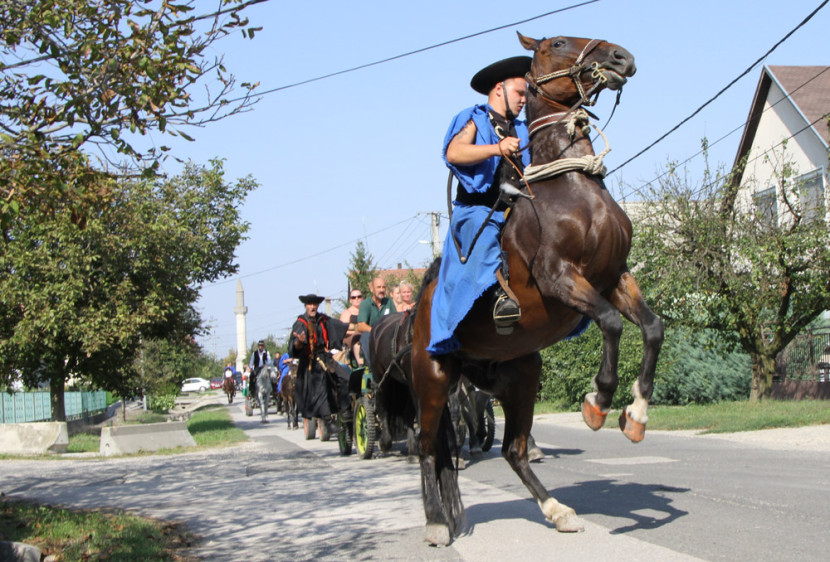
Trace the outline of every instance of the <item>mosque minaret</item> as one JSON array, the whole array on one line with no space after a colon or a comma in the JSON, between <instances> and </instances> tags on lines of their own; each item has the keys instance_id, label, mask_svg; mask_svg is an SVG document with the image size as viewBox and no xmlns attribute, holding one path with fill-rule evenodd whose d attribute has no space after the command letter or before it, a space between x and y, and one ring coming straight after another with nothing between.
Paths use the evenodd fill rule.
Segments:
<instances>
[{"instance_id":1,"label":"mosque minaret","mask_svg":"<svg viewBox=\"0 0 830 562\"><path fill-rule=\"evenodd\" d=\"M241 280L238 280L236 291L236 304L234 311L236 317L237 353L236 363L235 367L238 372L242 372L244 358L247 351L246 315L248 309L244 304L244 293Z\"/></svg>"}]
</instances>

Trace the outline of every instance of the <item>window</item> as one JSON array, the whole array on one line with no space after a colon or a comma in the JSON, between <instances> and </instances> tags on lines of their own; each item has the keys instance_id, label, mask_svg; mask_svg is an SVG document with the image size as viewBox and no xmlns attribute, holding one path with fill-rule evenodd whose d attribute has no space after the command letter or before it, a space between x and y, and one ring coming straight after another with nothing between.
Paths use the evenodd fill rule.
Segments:
<instances>
[{"instance_id":1,"label":"window","mask_svg":"<svg viewBox=\"0 0 830 562\"><path fill-rule=\"evenodd\" d=\"M821 169L817 169L809 173L796 178L794 184L797 191L802 215L802 219L805 223L809 223L819 220L823 220L825 216L825 191L823 174Z\"/></svg>"},{"instance_id":2,"label":"window","mask_svg":"<svg viewBox=\"0 0 830 562\"><path fill-rule=\"evenodd\" d=\"M774 186L764 190L757 191L754 196L757 215L760 221L770 226L777 226L778 220L777 204L776 187Z\"/></svg>"}]
</instances>

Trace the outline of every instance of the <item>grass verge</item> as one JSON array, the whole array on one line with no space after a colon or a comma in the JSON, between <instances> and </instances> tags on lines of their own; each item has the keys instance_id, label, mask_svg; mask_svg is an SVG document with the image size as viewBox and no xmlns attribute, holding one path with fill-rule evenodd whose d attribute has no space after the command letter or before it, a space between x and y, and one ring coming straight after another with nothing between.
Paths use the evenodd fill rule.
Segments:
<instances>
[{"instance_id":1,"label":"grass verge","mask_svg":"<svg viewBox=\"0 0 830 562\"><path fill-rule=\"evenodd\" d=\"M649 408L648 429L679 430L701 430L706 433L738 432L787 427L796 427L826 424L830 423L830 401L807 400L803 401L778 401L768 400L763 402L728 402L704 405L668 406L657 406Z\"/></svg>"},{"instance_id":2,"label":"grass verge","mask_svg":"<svg viewBox=\"0 0 830 562\"><path fill-rule=\"evenodd\" d=\"M138 560L181 561L187 559L176 554L177 550L193 545L194 538L183 526L140 517L121 512L70 510L58 507L9 500L0 498L0 540L23 542L40 548L44 555L55 555L57 559L65 561L98 560Z\"/></svg>"},{"instance_id":3,"label":"grass verge","mask_svg":"<svg viewBox=\"0 0 830 562\"><path fill-rule=\"evenodd\" d=\"M226 446L245 441L249 438L242 430L234 426L227 408L221 405L216 404L202 407L195 411L188 421L188 429L196 442L199 448L210 448ZM100 448L100 435L84 434L78 434L70 437L67 451L75 453L82 452L98 452ZM148 412L138 415L134 421L138 423L154 423L163 422L168 418L164 415ZM193 449L160 450L153 454L168 452L180 452Z\"/></svg>"},{"instance_id":4,"label":"grass verge","mask_svg":"<svg viewBox=\"0 0 830 562\"><path fill-rule=\"evenodd\" d=\"M704 433L717 433L751 431L775 428L830 424L830 401L809 400L799 401L780 401L769 400L752 404L747 401L699 405L692 404L684 406L649 406L648 430L698 430ZM534 415L569 412L573 412L557 403L541 402L535 404ZM606 426L611 423L615 424L619 415L619 411L610 413ZM503 416L503 410L497 405L495 411L496 416Z\"/></svg>"}]
</instances>

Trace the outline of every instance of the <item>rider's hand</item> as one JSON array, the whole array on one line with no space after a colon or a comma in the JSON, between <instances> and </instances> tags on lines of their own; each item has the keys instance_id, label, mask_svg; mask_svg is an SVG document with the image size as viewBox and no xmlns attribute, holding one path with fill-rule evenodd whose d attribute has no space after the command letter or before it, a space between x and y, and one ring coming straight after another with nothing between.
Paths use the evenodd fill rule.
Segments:
<instances>
[{"instance_id":1,"label":"rider's hand","mask_svg":"<svg viewBox=\"0 0 830 562\"><path fill-rule=\"evenodd\" d=\"M518 152L520 147L520 142L518 138L514 137L505 137L499 141L498 146L499 151L501 156L509 158L512 154Z\"/></svg>"}]
</instances>

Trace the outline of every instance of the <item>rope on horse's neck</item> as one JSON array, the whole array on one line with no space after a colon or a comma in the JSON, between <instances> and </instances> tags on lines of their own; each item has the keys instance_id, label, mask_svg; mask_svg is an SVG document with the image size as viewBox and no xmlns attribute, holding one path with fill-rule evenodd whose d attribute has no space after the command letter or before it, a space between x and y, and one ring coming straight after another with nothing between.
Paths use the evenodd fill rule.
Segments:
<instances>
[{"instance_id":1,"label":"rope on horse's neck","mask_svg":"<svg viewBox=\"0 0 830 562\"><path fill-rule=\"evenodd\" d=\"M606 148L597 155L587 155L580 157L558 159L545 164L528 166L525 170L524 177L528 183L550 178L571 171L580 171L592 175L604 178L607 171L602 161L604 157L611 150L606 136L598 126L590 122L587 113L583 110L575 111L566 124L566 130L572 139L579 122L584 122L583 131L591 125L599 133L605 142ZM536 131L546 126L542 125Z\"/></svg>"}]
</instances>

